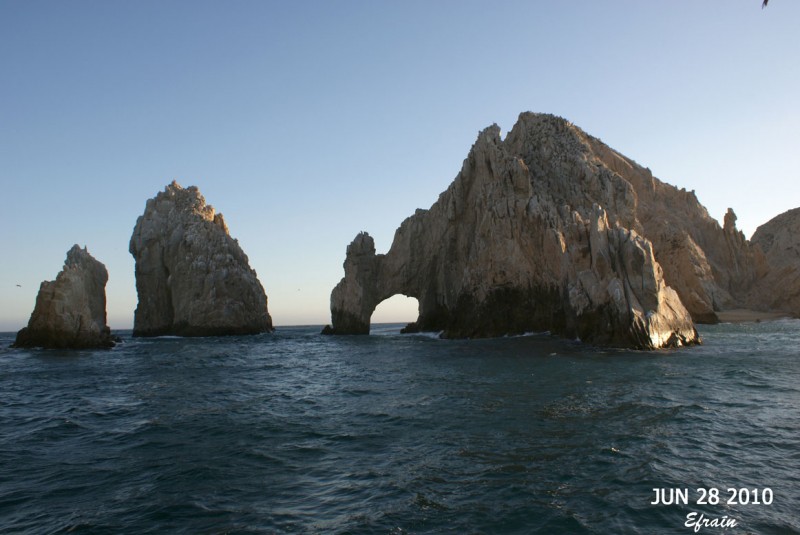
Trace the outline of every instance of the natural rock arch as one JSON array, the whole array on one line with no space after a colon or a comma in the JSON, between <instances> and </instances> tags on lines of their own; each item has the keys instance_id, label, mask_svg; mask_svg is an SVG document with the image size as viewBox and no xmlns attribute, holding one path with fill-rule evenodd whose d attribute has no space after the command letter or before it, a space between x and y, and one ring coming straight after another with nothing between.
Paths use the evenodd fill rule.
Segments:
<instances>
[{"instance_id":1,"label":"natural rock arch","mask_svg":"<svg viewBox=\"0 0 800 535\"><path fill-rule=\"evenodd\" d=\"M700 342L692 321L676 292L667 286L651 242L642 236L643 227L637 218L638 185L619 174L632 167L643 187L657 187L649 172L614 153L609 156L596 148L607 148L563 119L554 116L525 113L504 141L496 124L482 131L453 183L428 210L418 210L401 224L386 255L376 253L373 239L362 231L347 248L344 277L331 293L332 325L323 331L332 334L368 334L371 314L380 301L399 292L419 299L419 330L440 331L444 337L483 337L546 330L596 344L645 348L668 347Z\"/></svg>"},{"instance_id":2,"label":"natural rock arch","mask_svg":"<svg viewBox=\"0 0 800 535\"><path fill-rule=\"evenodd\" d=\"M372 314L370 320L372 325L381 324L409 324L416 321L419 313L419 300L412 296L408 296L401 293L397 293L379 302Z\"/></svg>"},{"instance_id":3,"label":"natural rock arch","mask_svg":"<svg viewBox=\"0 0 800 535\"><path fill-rule=\"evenodd\" d=\"M404 270L390 260L395 256L376 255L373 237L362 231L347 248L345 264L345 277L338 287L340 291L334 290L331 297L331 305L333 313L333 323L339 332L349 334L369 334L372 315L379 304L396 295L400 294L417 299L421 312L423 305L420 296L422 292L414 284L414 278L408 270ZM328 328L325 333L333 333Z\"/></svg>"}]
</instances>

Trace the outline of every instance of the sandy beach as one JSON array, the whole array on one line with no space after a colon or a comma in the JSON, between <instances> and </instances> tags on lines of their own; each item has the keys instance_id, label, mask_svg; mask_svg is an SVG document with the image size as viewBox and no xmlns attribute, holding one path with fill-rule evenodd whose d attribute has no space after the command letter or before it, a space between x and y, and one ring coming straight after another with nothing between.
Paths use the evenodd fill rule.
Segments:
<instances>
[{"instance_id":1,"label":"sandy beach","mask_svg":"<svg viewBox=\"0 0 800 535\"><path fill-rule=\"evenodd\" d=\"M739 323L765 321L789 317L789 314L781 312L764 312L745 309L733 309L729 310L716 312L720 322L726 323Z\"/></svg>"}]
</instances>

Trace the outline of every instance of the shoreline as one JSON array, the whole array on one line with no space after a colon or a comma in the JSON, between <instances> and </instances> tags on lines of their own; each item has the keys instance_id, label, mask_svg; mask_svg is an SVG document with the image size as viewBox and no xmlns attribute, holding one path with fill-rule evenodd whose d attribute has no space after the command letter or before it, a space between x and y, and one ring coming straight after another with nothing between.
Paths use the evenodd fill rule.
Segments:
<instances>
[{"instance_id":1,"label":"shoreline","mask_svg":"<svg viewBox=\"0 0 800 535\"><path fill-rule=\"evenodd\" d=\"M767 321L788 318L792 318L790 314L783 312L765 312L746 309L733 309L729 310L716 312L720 323L743 323Z\"/></svg>"}]
</instances>

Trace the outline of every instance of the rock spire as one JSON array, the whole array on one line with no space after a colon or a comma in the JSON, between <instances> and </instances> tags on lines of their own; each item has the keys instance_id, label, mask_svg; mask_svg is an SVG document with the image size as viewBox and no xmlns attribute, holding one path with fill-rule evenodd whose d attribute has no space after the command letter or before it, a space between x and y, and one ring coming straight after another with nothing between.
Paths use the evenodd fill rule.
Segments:
<instances>
[{"instance_id":1,"label":"rock spire","mask_svg":"<svg viewBox=\"0 0 800 535\"><path fill-rule=\"evenodd\" d=\"M108 278L106 267L90 255L86 248L81 249L76 243L67 253L65 264L55 280L42 282L36 300L36 304L27 326L18 332L14 347L72 348L71 349L112 347L115 341L106 322L106 301L105 288Z\"/></svg>"},{"instance_id":2,"label":"rock spire","mask_svg":"<svg viewBox=\"0 0 800 535\"><path fill-rule=\"evenodd\" d=\"M237 241L230 236L222 214L217 214L193 185L185 189L174 181L148 202L143 215L138 218L130 242L129 249L135 260L136 283L139 300L134 319L134 336L156 336L160 335L203 336L262 333L273 330L264 290Z\"/></svg>"}]
</instances>

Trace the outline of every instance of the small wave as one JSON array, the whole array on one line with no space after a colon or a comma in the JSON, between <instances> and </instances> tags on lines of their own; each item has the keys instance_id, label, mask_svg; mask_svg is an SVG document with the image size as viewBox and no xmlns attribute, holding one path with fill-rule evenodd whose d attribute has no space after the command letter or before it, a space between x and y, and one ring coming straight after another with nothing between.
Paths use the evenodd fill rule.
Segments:
<instances>
[{"instance_id":1,"label":"small wave","mask_svg":"<svg viewBox=\"0 0 800 535\"><path fill-rule=\"evenodd\" d=\"M548 331L534 331L526 332L521 334L509 335L505 336L508 338L512 338L535 337L544 337L551 336L551 331L547 330Z\"/></svg>"},{"instance_id":2,"label":"small wave","mask_svg":"<svg viewBox=\"0 0 800 535\"><path fill-rule=\"evenodd\" d=\"M421 332L405 334L404 336L423 338L441 340L445 340L441 337L444 331L433 332L435 331L424 331L426 332Z\"/></svg>"}]
</instances>

